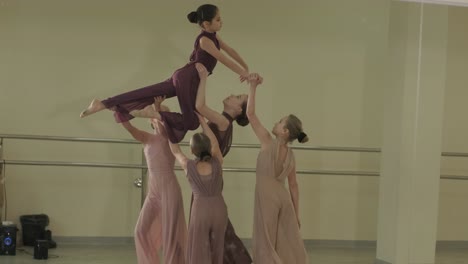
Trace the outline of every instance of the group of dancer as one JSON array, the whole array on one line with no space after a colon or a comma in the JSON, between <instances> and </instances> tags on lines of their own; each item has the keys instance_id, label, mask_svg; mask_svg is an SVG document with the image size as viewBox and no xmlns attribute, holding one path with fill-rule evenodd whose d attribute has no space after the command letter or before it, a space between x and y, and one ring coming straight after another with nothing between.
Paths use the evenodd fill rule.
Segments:
<instances>
[{"instance_id":1,"label":"group of dancer","mask_svg":"<svg viewBox=\"0 0 468 264\"><path fill-rule=\"evenodd\" d=\"M114 110L114 118L137 140L143 144L149 173L148 192L135 228L135 245L139 264L160 263L159 250L163 255L164 263L209 264L233 263L278 264L306 264L308 257L300 234L299 197L294 155L288 144L296 139L303 144L309 139L302 129L302 122L294 115L287 115L274 125L271 133L263 126L255 112L256 87L264 81L258 73L250 73L247 65L239 54L219 37L218 31L223 27L219 9L215 5L205 4L187 15L190 22L199 24L201 32L196 39L189 63L177 70L166 81L115 96L102 101L95 99L79 116L84 117L105 109ZM225 156L229 153L232 141L234 120L243 127L250 124L261 145L257 160L254 208L253 245L253 260L248 251L237 235L228 217L228 210L222 194L223 186L222 166ZM223 100L224 110L220 113L210 108L205 101L207 77L213 72L218 60L238 75L241 81L249 84L249 94L232 95ZM184 214L181 189L174 172L174 165L176 160L184 170L192 190L188 231ZM200 125L203 132L194 134L190 140L191 153L196 157L192 159L182 152L178 144L189 130L196 130ZM148 133L133 126L129 121L135 117L145 117L151 120L154 133ZM170 97L177 97L181 113L172 112L161 102ZM287 177L289 190L284 186Z\"/></svg>"}]
</instances>

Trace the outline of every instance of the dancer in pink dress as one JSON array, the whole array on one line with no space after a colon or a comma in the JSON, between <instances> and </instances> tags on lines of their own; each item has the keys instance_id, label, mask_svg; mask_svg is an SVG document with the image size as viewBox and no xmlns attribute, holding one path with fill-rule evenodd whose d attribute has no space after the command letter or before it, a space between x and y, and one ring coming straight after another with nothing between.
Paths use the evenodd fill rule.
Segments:
<instances>
[{"instance_id":1,"label":"dancer in pink dress","mask_svg":"<svg viewBox=\"0 0 468 264\"><path fill-rule=\"evenodd\" d=\"M274 126L272 133L275 137L262 125L255 112L255 103L256 87L261 81L261 77L252 73L249 77L250 90L247 108L247 114L252 128L261 144L260 152L257 159L254 213L253 242L254 264L308 264L308 256L299 230L300 226L299 209L299 196L294 154L288 146L289 143L297 139L300 143L308 142L308 137L303 131L301 121L294 115L285 116ZM285 186L286 177L288 179L289 193Z\"/></svg>"},{"instance_id":2,"label":"dancer in pink dress","mask_svg":"<svg viewBox=\"0 0 468 264\"><path fill-rule=\"evenodd\" d=\"M203 64L211 74L214 69L218 60L223 64L240 76L241 83L248 77L248 66L237 52L221 39L217 32L221 29L222 25L219 9L215 5L206 4L201 6L195 11L187 15L190 22L199 24L202 30L196 39L193 52L190 58L190 62L183 67L175 71L171 77L163 82L152 85L112 97L102 101L94 99L88 107L80 115L82 118L107 108L120 113L116 122L124 122L130 120L135 116L155 118L164 122L168 136L171 142L176 143L181 141L188 130L195 130L199 127L198 119L194 113L195 107L195 100L199 82L199 77L195 65L196 62ZM182 113L166 112L155 113L151 112L139 111L152 104L155 97L162 97L169 98L176 96ZM229 57L225 56L220 50L225 51Z\"/></svg>"},{"instance_id":3,"label":"dancer in pink dress","mask_svg":"<svg viewBox=\"0 0 468 264\"><path fill-rule=\"evenodd\" d=\"M216 137L221 151L224 157L227 155L231 148L233 133L233 123L234 119L240 126L245 126L249 124L246 114L247 101L248 97L247 94L235 95L229 96L223 100L224 109L222 113L216 112L205 104L206 82L208 72L202 64L197 63L196 66L200 76L200 82L197 94L196 107L200 114L209 120L208 125ZM228 217L228 223L225 234L224 241L224 251L223 264L248 264L252 263L252 259L247 249L240 238L237 235L231 222ZM193 194L192 199L193 202Z\"/></svg>"},{"instance_id":4,"label":"dancer in pink dress","mask_svg":"<svg viewBox=\"0 0 468 264\"><path fill-rule=\"evenodd\" d=\"M203 129L203 133L198 133L193 136L190 141L191 152L197 157L193 160L188 159L182 152L178 144L171 144L171 149L178 162L184 170L191 186L194 197L193 205L190 217L186 264L223 264L224 239L225 231L227 224L227 210L222 193L223 178L222 177L222 169L223 157L215 137L202 116L198 115L200 123Z\"/></svg>"},{"instance_id":5,"label":"dancer in pink dress","mask_svg":"<svg viewBox=\"0 0 468 264\"><path fill-rule=\"evenodd\" d=\"M187 233L186 223L184 213L181 189L174 172L174 167L175 159L170 150L167 137L164 126L158 120L152 120L152 125L155 129L153 134L140 130L135 127L128 121L121 123L134 138L143 144L145 156L148 167L148 191L135 228L135 242L138 264L151 264L160 263L158 251L162 250L164 258L164 263L177 264L185 264L185 256ZM163 105L161 110L168 111ZM115 116L120 114L116 111Z\"/></svg>"}]
</instances>

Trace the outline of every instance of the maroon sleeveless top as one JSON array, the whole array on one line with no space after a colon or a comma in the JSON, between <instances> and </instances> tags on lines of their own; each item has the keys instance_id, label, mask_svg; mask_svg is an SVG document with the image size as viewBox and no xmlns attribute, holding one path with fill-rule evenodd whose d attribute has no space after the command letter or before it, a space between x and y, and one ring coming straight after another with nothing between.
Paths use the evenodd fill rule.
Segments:
<instances>
[{"instance_id":1,"label":"maroon sleeveless top","mask_svg":"<svg viewBox=\"0 0 468 264\"><path fill-rule=\"evenodd\" d=\"M233 130L233 118L226 113L224 112L221 114L228 119L229 123L229 125L225 131L219 131L218 127L215 123L209 122L208 125L214 134L218 141L219 147L222 153L223 157L225 157L230 150L232 142Z\"/></svg>"},{"instance_id":2,"label":"maroon sleeveless top","mask_svg":"<svg viewBox=\"0 0 468 264\"><path fill-rule=\"evenodd\" d=\"M216 32L212 33L207 32L202 30L202 31L197 37L194 44L194 49L190 57L190 63L202 63L206 68L211 75L213 73L212 72L216 65L217 61L218 60L207 52L200 48L200 44L199 42L202 37L206 37L213 41L218 50L220 49L220 45L218 40L216 37Z\"/></svg>"}]
</instances>

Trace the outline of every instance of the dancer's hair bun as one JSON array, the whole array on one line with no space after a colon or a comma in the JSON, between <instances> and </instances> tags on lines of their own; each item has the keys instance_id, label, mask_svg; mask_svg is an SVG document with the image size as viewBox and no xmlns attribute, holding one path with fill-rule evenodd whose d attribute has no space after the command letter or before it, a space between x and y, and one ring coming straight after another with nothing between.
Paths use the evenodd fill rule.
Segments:
<instances>
[{"instance_id":1,"label":"dancer's hair bun","mask_svg":"<svg viewBox=\"0 0 468 264\"><path fill-rule=\"evenodd\" d=\"M198 17L197 12L194 11L190 12L187 16L188 20L192 23L197 23L198 21Z\"/></svg>"}]
</instances>

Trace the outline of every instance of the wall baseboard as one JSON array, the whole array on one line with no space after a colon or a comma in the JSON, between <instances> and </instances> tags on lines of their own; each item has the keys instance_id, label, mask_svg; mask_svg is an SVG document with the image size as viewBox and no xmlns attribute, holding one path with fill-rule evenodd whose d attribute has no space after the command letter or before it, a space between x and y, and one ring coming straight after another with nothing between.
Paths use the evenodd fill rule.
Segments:
<instances>
[{"instance_id":1,"label":"wall baseboard","mask_svg":"<svg viewBox=\"0 0 468 264\"><path fill-rule=\"evenodd\" d=\"M366 240L318 240L310 239L308 240L304 240L304 243L307 249L316 248L376 248L376 241Z\"/></svg>"},{"instance_id":2,"label":"wall baseboard","mask_svg":"<svg viewBox=\"0 0 468 264\"><path fill-rule=\"evenodd\" d=\"M134 244L134 237L78 237L58 236L54 236L53 239L59 244L68 244L83 245L87 244L94 245L117 245ZM376 248L376 241L358 241L336 240L304 240L305 247L308 249L317 248ZM247 248L251 248L252 244L252 239L242 239L243 243Z\"/></svg>"},{"instance_id":3,"label":"wall baseboard","mask_svg":"<svg viewBox=\"0 0 468 264\"><path fill-rule=\"evenodd\" d=\"M86 237L64 236L53 236L53 239L59 244L88 245L127 245L134 244L134 237ZM304 242L306 249L321 248L376 248L376 241L368 240L322 240L306 239ZM437 249L468 249L468 241L437 241ZM251 248L252 244L252 239L242 239L242 240L247 248ZM377 264L387 264L384 262L377 262Z\"/></svg>"},{"instance_id":4,"label":"wall baseboard","mask_svg":"<svg viewBox=\"0 0 468 264\"><path fill-rule=\"evenodd\" d=\"M437 241L436 248L439 249L468 249L468 241L450 241L446 240L448 241Z\"/></svg>"},{"instance_id":5,"label":"wall baseboard","mask_svg":"<svg viewBox=\"0 0 468 264\"><path fill-rule=\"evenodd\" d=\"M130 245L134 244L134 237L92 237L70 236L53 236L52 239L57 242L58 245Z\"/></svg>"},{"instance_id":6,"label":"wall baseboard","mask_svg":"<svg viewBox=\"0 0 468 264\"><path fill-rule=\"evenodd\" d=\"M378 259L376 259L375 262L375 264L393 264L389 262L388 262Z\"/></svg>"}]
</instances>

